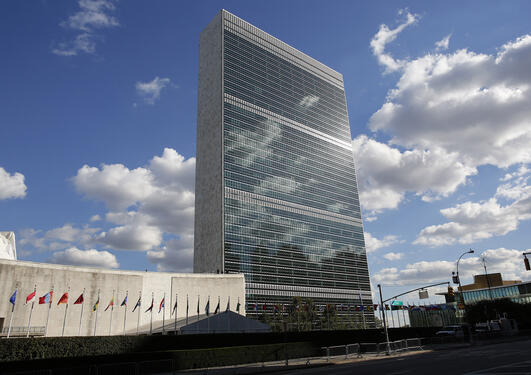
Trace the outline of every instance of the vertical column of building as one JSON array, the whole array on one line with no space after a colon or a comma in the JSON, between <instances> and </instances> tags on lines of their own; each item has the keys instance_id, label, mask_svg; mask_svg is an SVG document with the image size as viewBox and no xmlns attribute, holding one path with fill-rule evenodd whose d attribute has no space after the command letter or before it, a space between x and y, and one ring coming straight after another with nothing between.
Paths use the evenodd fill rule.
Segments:
<instances>
[{"instance_id":1,"label":"vertical column of building","mask_svg":"<svg viewBox=\"0 0 531 375\"><path fill-rule=\"evenodd\" d=\"M206 273L216 273L223 272L223 139L223 99L222 95L223 75L222 64L223 42L223 25L221 12L201 33L200 41L198 94L197 137L197 150L195 193L194 261L194 272Z\"/></svg>"}]
</instances>

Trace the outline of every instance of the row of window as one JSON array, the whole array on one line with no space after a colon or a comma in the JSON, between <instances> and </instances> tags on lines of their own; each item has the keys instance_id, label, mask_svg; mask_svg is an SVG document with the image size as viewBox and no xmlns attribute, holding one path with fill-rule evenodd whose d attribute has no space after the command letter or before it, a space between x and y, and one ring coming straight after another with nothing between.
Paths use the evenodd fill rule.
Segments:
<instances>
[{"instance_id":1,"label":"row of window","mask_svg":"<svg viewBox=\"0 0 531 375\"><path fill-rule=\"evenodd\" d=\"M314 224L333 227L339 230L351 231L359 234L363 233L360 225L354 222L349 223L342 221L338 221L335 217L320 215L312 215L311 212L303 212L297 209L294 209L287 205L275 207L274 205L264 204L268 202L259 201L240 196L238 197L229 196L224 199L225 209L225 215L231 215L233 211L239 216L244 216L250 220L248 225L257 220L265 221L272 220L276 220L275 217L280 217L290 219L299 222L303 225L310 224Z\"/></svg>"},{"instance_id":2,"label":"row of window","mask_svg":"<svg viewBox=\"0 0 531 375\"><path fill-rule=\"evenodd\" d=\"M348 160L352 160L351 147L346 147L342 144L340 146L332 142L337 142L337 138L325 139L321 139L315 134L307 134L302 128L298 129L292 124L284 124L281 119L268 117L245 109L238 105L236 105L225 101L225 113L224 122L235 126L235 127L253 132L257 132L263 137L273 137L278 136L281 132L289 141L298 142L302 141L307 142L311 145L321 148L343 159Z\"/></svg>"},{"instance_id":3,"label":"row of window","mask_svg":"<svg viewBox=\"0 0 531 375\"><path fill-rule=\"evenodd\" d=\"M332 171L337 171L346 170L353 176L354 174L352 149L349 147L348 149L331 143L314 136L295 129L287 125L255 115L258 118L252 119L244 115L251 112L240 110L236 112L233 106L225 109L224 124L224 130L235 135L232 139L233 142L244 136L260 145L265 145L267 150L274 146L278 146L278 144L270 144L274 141L282 140L280 151L287 145L290 150L284 150L288 153L300 154L308 158L313 154L318 154L319 158L318 162L331 164ZM257 146L257 148L261 150L265 148Z\"/></svg>"},{"instance_id":4,"label":"row of window","mask_svg":"<svg viewBox=\"0 0 531 375\"><path fill-rule=\"evenodd\" d=\"M302 82L307 85L323 91L340 101L343 90L312 73L305 70L293 63L268 51L261 47L256 45L233 33L229 32L225 32L225 50L237 51L241 58L253 59L258 65L272 70L277 69L285 74L289 74L288 77L295 76L298 82Z\"/></svg>"},{"instance_id":5,"label":"row of window","mask_svg":"<svg viewBox=\"0 0 531 375\"><path fill-rule=\"evenodd\" d=\"M291 104L289 112L293 116L308 119L319 117L318 118L330 119L332 127L330 131L334 130L341 136L343 133L341 124L348 123L348 118L346 113L337 112L340 107L346 112L346 109L343 102L332 104L317 94L297 94L296 89L292 88L284 82L273 82L261 73L256 71L256 68L244 67L239 61L237 65L229 60L224 68L224 75L225 81L235 85L243 89L251 90L254 94L263 96L262 100L267 99L264 103L274 106L284 103Z\"/></svg>"}]
</instances>

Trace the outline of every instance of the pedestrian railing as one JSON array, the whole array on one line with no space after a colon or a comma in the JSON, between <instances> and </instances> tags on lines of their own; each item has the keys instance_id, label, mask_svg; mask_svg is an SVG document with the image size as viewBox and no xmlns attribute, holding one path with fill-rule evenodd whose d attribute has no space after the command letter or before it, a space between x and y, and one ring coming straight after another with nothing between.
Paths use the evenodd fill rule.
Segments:
<instances>
[{"instance_id":1,"label":"pedestrian railing","mask_svg":"<svg viewBox=\"0 0 531 375\"><path fill-rule=\"evenodd\" d=\"M354 356L360 357L360 344L354 344L340 345L336 346L322 347L323 352L326 357L327 363L331 357L337 357L344 356L345 360Z\"/></svg>"},{"instance_id":2,"label":"pedestrian railing","mask_svg":"<svg viewBox=\"0 0 531 375\"><path fill-rule=\"evenodd\" d=\"M377 354L386 354L388 351L387 346L389 343L389 353L396 353L404 351L415 350L422 350L422 338L410 338L406 339L387 342L381 342L377 344Z\"/></svg>"}]
</instances>

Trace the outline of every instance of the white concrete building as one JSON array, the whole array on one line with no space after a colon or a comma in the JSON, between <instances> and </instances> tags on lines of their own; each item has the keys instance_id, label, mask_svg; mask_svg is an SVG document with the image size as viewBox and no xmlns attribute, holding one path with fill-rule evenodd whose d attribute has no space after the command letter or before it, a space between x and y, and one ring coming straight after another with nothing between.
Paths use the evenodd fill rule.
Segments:
<instances>
[{"instance_id":1,"label":"white concrete building","mask_svg":"<svg viewBox=\"0 0 531 375\"><path fill-rule=\"evenodd\" d=\"M64 336L74 336L78 334L81 315L81 305L74 305L75 300L84 292L83 315L81 321L81 336L93 335L96 325L96 335L118 335L123 334L125 308L120 306L128 292L126 323L126 334L136 334L138 318L141 332L149 331L151 313L146 311L151 304L153 294L153 328L161 327L164 312L158 312L161 300L165 296L165 319L168 324L175 316L170 316L177 296L177 319L185 318L188 298L188 313L192 322L197 315L198 296L200 313L204 314L207 301L210 295L210 312L215 310L219 296L223 312L230 297L232 311L236 311L237 301L241 304L240 313L245 315L245 283L243 274L188 274L112 270L0 259L0 332L7 333L12 306L9 300L16 288L17 296L13 317L12 332L19 333L27 328L31 308L31 304L25 305L26 298L36 286L36 297L31 320L31 328L38 332L44 332L49 304L39 304L39 299L53 288L54 292L49 317L48 336L61 336L65 312L66 304L57 304L62 295L68 291L69 295ZM140 313L132 311L141 293L142 299ZM113 296L114 291L114 307L111 320L111 308L104 312ZM98 310L93 311L93 307L98 298L98 290L100 297Z\"/></svg>"},{"instance_id":2,"label":"white concrete building","mask_svg":"<svg viewBox=\"0 0 531 375\"><path fill-rule=\"evenodd\" d=\"M15 237L15 233L11 231L0 231L0 259L4 259L15 260L17 259L16 250Z\"/></svg>"}]
</instances>

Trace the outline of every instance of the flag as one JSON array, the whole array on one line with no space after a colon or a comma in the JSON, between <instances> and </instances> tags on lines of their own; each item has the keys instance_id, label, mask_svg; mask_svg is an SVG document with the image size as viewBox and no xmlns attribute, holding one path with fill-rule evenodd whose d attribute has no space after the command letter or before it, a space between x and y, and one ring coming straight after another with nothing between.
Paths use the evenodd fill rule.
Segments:
<instances>
[{"instance_id":1,"label":"flag","mask_svg":"<svg viewBox=\"0 0 531 375\"><path fill-rule=\"evenodd\" d=\"M113 307L114 305L114 295L111 299L111 300L108 305L104 311L106 311L110 308L108 307Z\"/></svg>"},{"instance_id":2,"label":"flag","mask_svg":"<svg viewBox=\"0 0 531 375\"><path fill-rule=\"evenodd\" d=\"M159 309L158 313L162 312L161 311L165 306L165 299L164 296L160 303L159 308Z\"/></svg>"},{"instance_id":3,"label":"flag","mask_svg":"<svg viewBox=\"0 0 531 375\"><path fill-rule=\"evenodd\" d=\"M41 305L47 303L52 303L52 299L53 291L49 292L44 295L45 296L39 297L39 305Z\"/></svg>"},{"instance_id":4,"label":"flag","mask_svg":"<svg viewBox=\"0 0 531 375\"><path fill-rule=\"evenodd\" d=\"M239 298L238 300L236 310L239 314L240 310L240 305L241 305L239 301Z\"/></svg>"},{"instance_id":5,"label":"flag","mask_svg":"<svg viewBox=\"0 0 531 375\"><path fill-rule=\"evenodd\" d=\"M74 303L75 304L82 304L84 302L84 298L82 293Z\"/></svg>"},{"instance_id":6,"label":"flag","mask_svg":"<svg viewBox=\"0 0 531 375\"><path fill-rule=\"evenodd\" d=\"M36 294L36 291L35 290L27 296L26 300L26 304L31 303L29 302L34 302Z\"/></svg>"},{"instance_id":7,"label":"flag","mask_svg":"<svg viewBox=\"0 0 531 375\"><path fill-rule=\"evenodd\" d=\"M218 297L218 303L215 309L214 314L217 314L219 312L220 308L220 300Z\"/></svg>"},{"instance_id":8,"label":"flag","mask_svg":"<svg viewBox=\"0 0 531 375\"><path fill-rule=\"evenodd\" d=\"M187 294L187 300L186 311L186 315L188 318L189 308L189 301L188 296Z\"/></svg>"},{"instance_id":9,"label":"flag","mask_svg":"<svg viewBox=\"0 0 531 375\"><path fill-rule=\"evenodd\" d=\"M177 306L177 298L173 307L171 315L172 315L176 312Z\"/></svg>"},{"instance_id":10,"label":"flag","mask_svg":"<svg viewBox=\"0 0 531 375\"><path fill-rule=\"evenodd\" d=\"M17 294L17 290L15 290L11 297L10 297L9 301L14 307L16 300Z\"/></svg>"},{"instance_id":11,"label":"flag","mask_svg":"<svg viewBox=\"0 0 531 375\"><path fill-rule=\"evenodd\" d=\"M198 316L200 312L200 301L198 296L197 311Z\"/></svg>"},{"instance_id":12,"label":"flag","mask_svg":"<svg viewBox=\"0 0 531 375\"><path fill-rule=\"evenodd\" d=\"M230 310L230 297L229 295L226 309L226 311L228 311Z\"/></svg>"},{"instance_id":13,"label":"flag","mask_svg":"<svg viewBox=\"0 0 531 375\"><path fill-rule=\"evenodd\" d=\"M127 295L126 295L123 301L120 306L127 306Z\"/></svg>"},{"instance_id":14,"label":"flag","mask_svg":"<svg viewBox=\"0 0 531 375\"><path fill-rule=\"evenodd\" d=\"M150 306L145 312L147 312L152 311L154 304L154 300L152 297L152 302Z\"/></svg>"},{"instance_id":15,"label":"flag","mask_svg":"<svg viewBox=\"0 0 531 375\"><path fill-rule=\"evenodd\" d=\"M141 306L141 298L140 296L132 311L133 313L136 309L136 308Z\"/></svg>"},{"instance_id":16,"label":"flag","mask_svg":"<svg viewBox=\"0 0 531 375\"><path fill-rule=\"evenodd\" d=\"M208 317L210 312L210 310L209 312L210 304L209 306L210 302L210 300L209 298L205 307L205 312Z\"/></svg>"},{"instance_id":17,"label":"flag","mask_svg":"<svg viewBox=\"0 0 531 375\"><path fill-rule=\"evenodd\" d=\"M92 311L97 311L98 305L99 307L100 299L98 294L98 298L96 302L93 306Z\"/></svg>"},{"instance_id":18,"label":"flag","mask_svg":"<svg viewBox=\"0 0 531 375\"><path fill-rule=\"evenodd\" d=\"M58 302L57 305L61 304L65 304L68 303L68 292L65 292L61 297Z\"/></svg>"}]
</instances>

